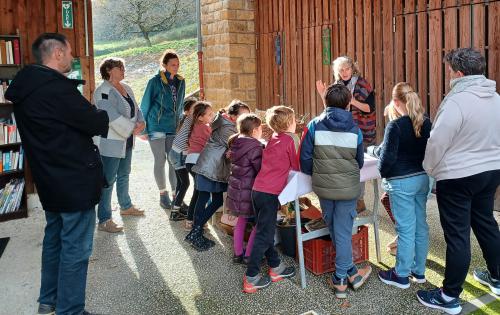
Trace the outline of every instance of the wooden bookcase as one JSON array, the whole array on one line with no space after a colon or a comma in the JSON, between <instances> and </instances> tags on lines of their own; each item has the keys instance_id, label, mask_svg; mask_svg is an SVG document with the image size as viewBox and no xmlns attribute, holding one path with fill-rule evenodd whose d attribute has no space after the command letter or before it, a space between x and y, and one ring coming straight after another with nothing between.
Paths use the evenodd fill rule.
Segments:
<instances>
[{"instance_id":1,"label":"wooden bookcase","mask_svg":"<svg viewBox=\"0 0 500 315\"><path fill-rule=\"evenodd\" d=\"M27 195L26 188L28 182L32 182L27 178L27 167L26 156L24 156L23 165L23 170L16 170L4 171L0 173L0 189L4 187L11 179L18 178L25 178L25 185L22 194L20 206L17 211L3 214L0 214L0 222L6 221L19 218L24 218L28 216L27 205ZM0 35L0 40L8 40L19 39L21 60L20 64L0 64L0 79L4 79L11 80L23 66L22 43L20 35ZM10 118L13 111L13 103L0 103L0 118ZM0 151L5 152L3 151L14 150L19 151L22 143L9 143L0 145Z\"/></svg>"}]
</instances>

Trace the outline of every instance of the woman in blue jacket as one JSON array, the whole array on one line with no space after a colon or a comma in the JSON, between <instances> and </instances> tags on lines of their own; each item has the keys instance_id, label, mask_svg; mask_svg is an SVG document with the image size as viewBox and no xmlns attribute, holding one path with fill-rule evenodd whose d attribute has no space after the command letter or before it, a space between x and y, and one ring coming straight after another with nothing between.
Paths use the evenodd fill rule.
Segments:
<instances>
[{"instance_id":1,"label":"woman in blue jacket","mask_svg":"<svg viewBox=\"0 0 500 315\"><path fill-rule=\"evenodd\" d=\"M146 127L145 131L154 157L154 175L160 194L160 206L165 209L170 208L171 204L166 185L165 168L165 164L167 160L167 155L171 148L178 124L183 113L183 104L185 93L185 81L183 77L178 74L179 66L179 56L172 50L166 50L160 60L162 69L149 81L143 96L141 104L141 109L146 122ZM169 161L169 181L172 193L175 193L176 181L175 170Z\"/></svg>"}]
</instances>

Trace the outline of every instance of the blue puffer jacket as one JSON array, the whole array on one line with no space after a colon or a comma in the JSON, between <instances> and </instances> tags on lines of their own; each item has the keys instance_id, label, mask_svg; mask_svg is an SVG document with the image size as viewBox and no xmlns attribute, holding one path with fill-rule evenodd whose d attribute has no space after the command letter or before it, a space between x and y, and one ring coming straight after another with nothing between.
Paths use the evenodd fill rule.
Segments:
<instances>
[{"instance_id":1,"label":"blue puffer jacket","mask_svg":"<svg viewBox=\"0 0 500 315\"><path fill-rule=\"evenodd\" d=\"M327 107L323 113L311 121L305 129L300 148L300 157L301 171L312 176L312 188L319 198L333 200L351 200L357 198L360 193L360 169L364 164L363 137L361 132L354 122L350 112L335 107Z\"/></svg>"},{"instance_id":2,"label":"blue puffer jacket","mask_svg":"<svg viewBox=\"0 0 500 315\"><path fill-rule=\"evenodd\" d=\"M174 102L171 89L166 78L165 73L168 77L169 74L161 71L150 80L149 80L141 102L141 108L146 124L146 128L144 132L151 136L153 133L158 132L169 134L175 134L177 126L183 113L183 105L185 94L185 81L183 77L179 75L175 75L178 81L177 98L176 105Z\"/></svg>"}]
</instances>

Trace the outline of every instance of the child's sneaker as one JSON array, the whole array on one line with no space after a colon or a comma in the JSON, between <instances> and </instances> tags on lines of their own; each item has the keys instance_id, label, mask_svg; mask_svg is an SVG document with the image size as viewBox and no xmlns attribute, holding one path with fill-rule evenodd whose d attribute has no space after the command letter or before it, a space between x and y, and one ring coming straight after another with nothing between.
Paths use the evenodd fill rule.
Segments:
<instances>
[{"instance_id":1,"label":"child's sneaker","mask_svg":"<svg viewBox=\"0 0 500 315\"><path fill-rule=\"evenodd\" d=\"M500 295L500 280L493 279L490 274L488 270L475 269L473 272L474 279L484 285L488 286L492 292L493 293L497 295Z\"/></svg>"},{"instance_id":2,"label":"child's sneaker","mask_svg":"<svg viewBox=\"0 0 500 315\"><path fill-rule=\"evenodd\" d=\"M410 287L409 277L401 277L397 275L394 268L392 268L386 271L379 271L378 275L381 281L386 284L390 285L395 286L402 289L406 289Z\"/></svg>"},{"instance_id":3,"label":"child's sneaker","mask_svg":"<svg viewBox=\"0 0 500 315\"><path fill-rule=\"evenodd\" d=\"M294 276L295 276L295 268L290 266L291 267L286 267L282 262L278 267L269 269L269 275L272 281L273 282L277 282L282 280L286 278L290 278Z\"/></svg>"},{"instance_id":4,"label":"child's sneaker","mask_svg":"<svg viewBox=\"0 0 500 315\"><path fill-rule=\"evenodd\" d=\"M426 280L425 275L419 275L413 272L410 273L409 279L413 282L420 284L426 283Z\"/></svg>"},{"instance_id":5,"label":"child's sneaker","mask_svg":"<svg viewBox=\"0 0 500 315\"><path fill-rule=\"evenodd\" d=\"M347 278L338 278L335 274L327 280L329 285L334 291L335 296L340 299L344 299L347 298L347 285L348 281Z\"/></svg>"},{"instance_id":6,"label":"child's sneaker","mask_svg":"<svg viewBox=\"0 0 500 315\"><path fill-rule=\"evenodd\" d=\"M258 291L256 290L262 289L268 287L271 283L271 278L268 276L261 276L260 274L254 277L249 277L245 275L243 281L243 292L246 293L254 293Z\"/></svg>"},{"instance_id":7,"label":"child's sneaker","mask_svg":"<svg viewBox=\"0 0 500 315\"><path fill-rule=\"evenodd\" d=\"M371 274L372 270L371 266L368 265L358 270L356 266L353 267L347 272L348 276L348 280L354 290L356 290L362 286L364 284Z\"/></svg>"},{"instance_id":8,"label":"child's sneaker","mask_svg":"<svg viewBox=\"0 0 500 315\"><path fill-rule=\"evenodd\" d=\"M459 299L455 298L448 302L443 298L441 288L429 290L421 290L417 291L417 297L420 303L428 307L441 310L448 314L458 314L461 312L462 308L459 303Z\"/></svg>"},{"instance_id":9,"label":"child's sneaker","mask_svg":"<svg viewBox=\"0 0 500 315\"><path fill-rule=\"evenodd\" d=\"M233 260L232 260L234 264L243 264L243 254L239 255L234 254L233 256Z\"/></svg>"}]
</instances>

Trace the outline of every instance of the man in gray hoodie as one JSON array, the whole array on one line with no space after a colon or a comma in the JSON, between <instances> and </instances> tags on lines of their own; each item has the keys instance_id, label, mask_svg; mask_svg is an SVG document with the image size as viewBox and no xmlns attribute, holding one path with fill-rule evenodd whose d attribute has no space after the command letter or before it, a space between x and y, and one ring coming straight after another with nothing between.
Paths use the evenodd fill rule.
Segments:
<instances>
[{"instance_id":1,"label":"man in gray hoodie","mask_svg":"<svg viewBox=\"0 0 500 315\"><path fill-rule=\"evenodd\" d=\"M489 287L494 294L500 295L500 231L493 215L494 194L500 182L500 97L496 91L496 82L488 79L484 76L486 65L485 59L479 52L469 48L462 48L451 51L444 57L448 65L451 79L450 84L451 90L440 105L427 145L423 166L427 173L437 180L436 191L441 223L447 244L445 274L442 288L427 291L421 290L416 293L420 302L429 307L440 309L449 314L458 314L461 310L459 299L469 266L471 257L470 248L470 231L471 227L481 247L487 266L486 270L474 270L474 279Z\"/></svg>"}]
</instances>

